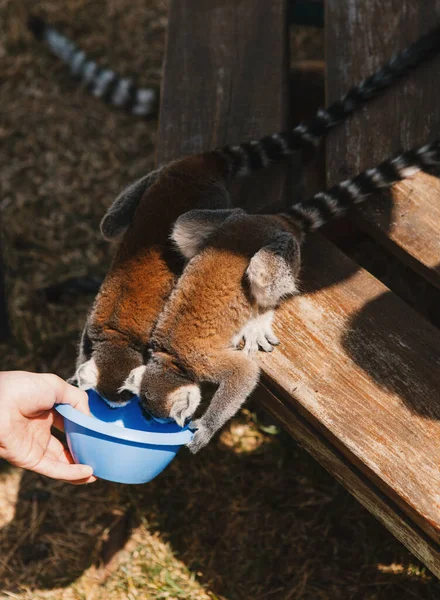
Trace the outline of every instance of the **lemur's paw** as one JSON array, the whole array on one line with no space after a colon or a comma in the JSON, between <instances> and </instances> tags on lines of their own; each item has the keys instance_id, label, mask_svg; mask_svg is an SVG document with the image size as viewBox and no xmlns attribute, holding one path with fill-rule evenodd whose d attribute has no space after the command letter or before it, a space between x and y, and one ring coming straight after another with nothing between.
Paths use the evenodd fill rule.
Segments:
<instances>
[{"instance_id":1,"label":"lemur's paw","mask_svg":"<svg viewBox=\"0 0 440 600\"><path fill-rule=\"evenodd\" d=\"M203 423L202 419L191 422L190 427L192 429L196 429L196 430L192 439L187 445L187 446L191 453L195 454L201 449L208 444L211 439L213 434Z\"/></svg>"},{"instance_id":2,"label":"lemur's paw","mask_svg":"<svg viewBox=\"0 0 440 600\"><path fill-rule=\"evenodd\" d=\"M278 345L280 342L273 332L271 324L273 316L273 312L269 311L249 321L239 334L244 341L243 351L248 354L252 354L258 351L259 349L265 352L272 352L274 346Z\"/></svg>"},{"instance_id":3,"label":"lemur's paw","mask_svg":"<svg viewBox=\"0 0 440 600\"><path fill-rule=\"evenodd\" d=\"M269 327L269 328L265 333L266 340L273 346L277 346L281 343L279 339L274 333L271 327Z\"/></svg>"},{"instance_id":4,"label":"lemur's paw","mask_svg":"<svg viewBox=\"0 0 440 600\"><path fill-rule=\"evenodd\" d=\"M201 400L200 390L198 386L193 384L185 385L179 388L170 395L170 401L172 405L170 412L170 417L174 419L180 427L184 427L186 420L193 416Z\"/></svg>"}]
</instances>

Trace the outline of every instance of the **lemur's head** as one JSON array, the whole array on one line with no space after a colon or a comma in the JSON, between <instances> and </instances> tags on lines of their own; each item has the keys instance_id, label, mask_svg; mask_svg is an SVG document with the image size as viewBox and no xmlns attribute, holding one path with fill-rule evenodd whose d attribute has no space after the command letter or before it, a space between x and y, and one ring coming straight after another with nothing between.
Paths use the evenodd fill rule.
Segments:
<instances>
[{"instance_id":1,"label":"lemur's head","mask_svg":"<svg viewBox=\"0 0 440 600\"><path fill-rule=\"evenodd\" d=\"M84 390L93 389L111 406L115 408L123 406L128 403L137 392L133 383L134 375L137 369L143 365L142 354L131 348L109 342L96 343L91 358L78 366L76 373L73 380L79 388Z\"/></svg>"},{"instance_id":2,"label":"lemur's head","mask_svg":"<svg viewBox=\"0 0 440 600\"><path fill-rule=\"evenodd\" d=\"M134 371L129 379L133 384L133 388L138 391L143 408L153 417L163 419L171 418L183 427L188 420L193 416L200 402L201 396L199 386L194 383L185 372L175 361L172 356L164 352L153 352L146 365Z\"/></svg>"}]
</instances>

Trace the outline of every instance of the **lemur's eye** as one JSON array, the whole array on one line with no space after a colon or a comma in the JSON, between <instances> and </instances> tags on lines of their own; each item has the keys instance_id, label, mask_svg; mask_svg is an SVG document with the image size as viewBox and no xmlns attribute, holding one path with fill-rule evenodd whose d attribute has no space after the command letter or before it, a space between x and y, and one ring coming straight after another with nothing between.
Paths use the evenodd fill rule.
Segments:
<instances>
[{"instance_id":1,"label":"lemur's eye","mask_svg":"<svg viewBox=\"0 0 440 600\"><path fill-rule=\"evenodd\" d=\"M178 362L174 360L173 360L171 364L175 373L183 377L187 377L187 373L183 366Z\"/></svg>"}]
</instances>

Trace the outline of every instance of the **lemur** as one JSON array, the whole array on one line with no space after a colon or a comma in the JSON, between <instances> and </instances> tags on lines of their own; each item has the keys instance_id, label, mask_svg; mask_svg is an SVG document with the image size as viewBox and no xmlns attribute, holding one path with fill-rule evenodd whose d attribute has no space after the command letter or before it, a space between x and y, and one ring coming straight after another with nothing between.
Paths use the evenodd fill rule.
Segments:
<instances>
[{"instance_id":1,"label":"lemur","mask_svg":"<svg viewBox=\"0 0 440 600\"><path fill-rule=\"evenodd\" d=\"M28 20L28 27L37 39L45 42L53 54L69 66L72 75L80 79L87 88L95 97L100 98L114 107L123 109L132 114L140 117L149 118L157 114L159 91L154 87L138 88L132 79L122 77L109 68L102 68L94 61L88 58L85 52L67 37L61 33L54 27L47 24L42 18L35 16L30 16Z\"/></svg>"},{"instance_id":2,"label":"lemur","mask_svg":"<svg viewBox=\"0 0 440 600\"><path fill-rule=\"evenodd\" d=\"M219 428L236 413L256 386L259 375L258 363L247 352L237 352L237 345L244 336L250 352L260 347L269 351L278 341L271 328L274 311L283 301L297 293L302 241L306 233L317 229L334 217L338 217L376 191L414 174L419 170L431 172L440 164L440 139L433 143L404 153L306 200L293 205L285 214L269 215L249 215L240 209L215 211L193 210L179 217L174 226L171 237L183 256L189 261L158 319L150 340L150 355L146 365L137 368L129 376L126 385L134 394L139 394L144 407L150 415L163 419L172 418L182 426L193 416L201 400L200 383L207 382L219 385L205 413L190 426L196 430L188 448L194 453L204 447Z\"/></svg>"},{"instance_id":3,"label":"lemur","mask_svg":"<svg viewBox=\"0 0 440 600\"><path fill-rule=\"evenodd\" d=\"M223 148L179 160L150 173L131 185L118 196L102 220L101 231L107 239L121 239L111 267L92 306L81 337L76 372L71 381L83 389L94 388L114 407L130 401L132 395L126 381L132 370L143 365L146 359L146 349L154 325L184 265L169 241L169 233L173 224L180 215L194 208L225 209L232 207L227 187L234 178L247 175L283 158L298 150L312 151L324 134L363 103L375 96L423 59L431 56L440 49L440 28L416 42L325 110L320 110L310 122L302 123L290 131L276 133L261 140Z\"/></svg>"}]
</instances>

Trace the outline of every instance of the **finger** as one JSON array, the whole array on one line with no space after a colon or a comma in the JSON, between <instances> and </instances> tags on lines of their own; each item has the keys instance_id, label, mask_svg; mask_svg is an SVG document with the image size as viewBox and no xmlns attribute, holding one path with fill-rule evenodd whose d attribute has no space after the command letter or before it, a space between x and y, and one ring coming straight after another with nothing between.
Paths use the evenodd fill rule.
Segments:
<instances>
[{"instance_id":1,"label":"finger","mask_svg":"<svg viewBox=\"0 0 440 600\"><path fill-rule=\"evenodd\" d=\"M67 464L73 464L74 461L69 451L60 440L53 436L52 435L46 449L45 455L54 460L64 462Z\"/></svg>"},{"instance_id":2,"label":"finger","mask_svg":"<svg viewBox=\"0 0 440 600\"><path fill-rule=\"evenodd\" d=\"M85 485L96 482L98 477L92 476L91 477L84 479L76 481L72 481L68 483L70 483L73 485Z\"/></svg>"},{"instance_id":3,"label":"finger","mask_svg":"<svg viewBox=\"0 0 440 600\"><path fill-rule=\"evenodd\" d=\"M90 480L93 475L93 469L87 465L71 464L45 456L33 470L37 473L55 479L72 483Z\"/></svg>"},{"instance_id":4,"label":"finger","mask_svg":"<svg viewBox=\"0 0 440 600\"><path fill-rule=\"evenodd\" d=\"M51 460L69 465L74 464L74 460L69 451L62 443L62 442L53 436L52 436L49 442L46 452L46 457ZM95 482L98 479L94 476L90 476L83 479L76 481L71 481L69 482L75 485L81 485Z\"/></svg>"},{"instance_id":5,"label":"finger","mask_svg":"<svg viewBox=\"0 0 440 600\"><path fill-rule=\"evenodd\" d=\"M88 403L88 397L86 392L76 387L69 384L59 377L53 374L45 374L43 375L54 391L55 399L55 403L69 404L78 410L86 414L90 414Z\"/></svg>"}]
</instances>

